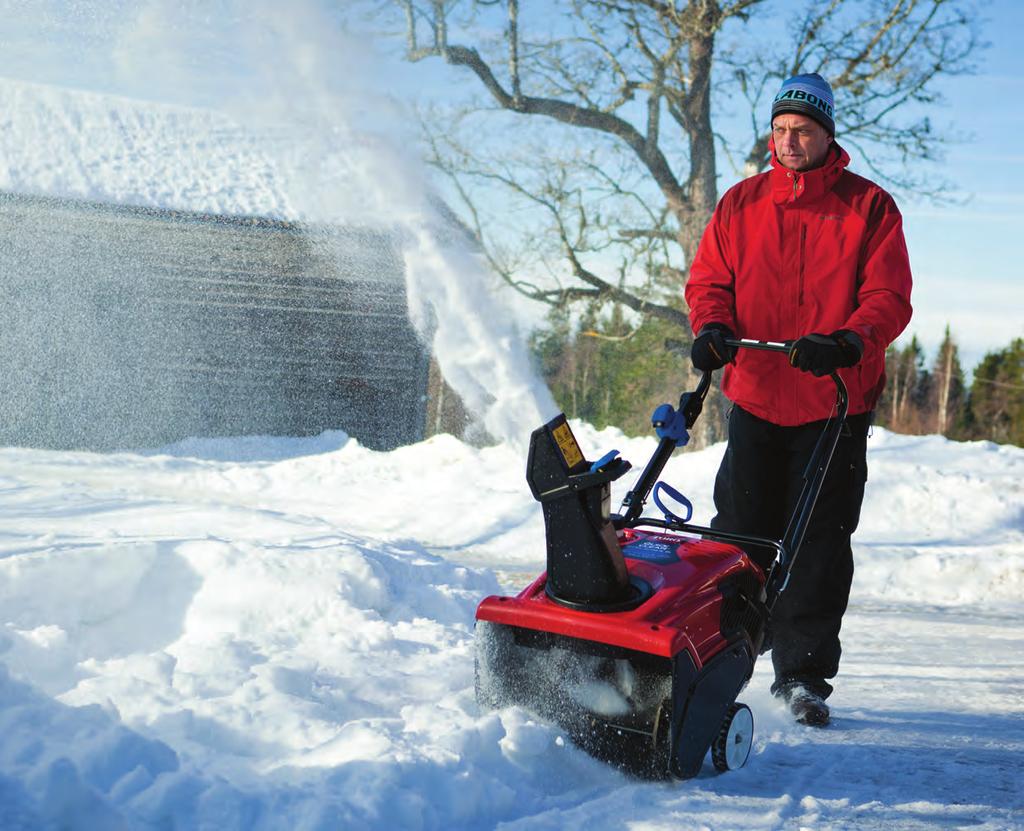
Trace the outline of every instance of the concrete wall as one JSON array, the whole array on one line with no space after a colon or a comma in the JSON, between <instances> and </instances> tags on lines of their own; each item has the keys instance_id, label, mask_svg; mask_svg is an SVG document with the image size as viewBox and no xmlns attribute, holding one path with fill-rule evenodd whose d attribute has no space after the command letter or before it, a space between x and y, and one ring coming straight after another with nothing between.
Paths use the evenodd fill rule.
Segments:
<instances>
[{"instance_id":1,"label":"concrete wall","mask_svg":"<svg viewBox=\"0 0 1024 831\"><path fill-rule=\"evenodd\" d=\"M408 321L401 259L386 235L352 229L319 229L260 219L219 217L13 195L0 193L0 444L101 450L158 445L189 436L253 434L304 435L341 427L369 446L387 448L424 437L429 362Z\"/></svg>"}]
</instances>

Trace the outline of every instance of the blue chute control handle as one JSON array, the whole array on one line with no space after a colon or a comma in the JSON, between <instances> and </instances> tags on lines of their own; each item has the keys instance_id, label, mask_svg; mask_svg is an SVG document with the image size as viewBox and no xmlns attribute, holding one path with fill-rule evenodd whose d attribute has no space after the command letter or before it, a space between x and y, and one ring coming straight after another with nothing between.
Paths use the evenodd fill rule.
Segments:
<instances>
[{"instance_id":1,"label":"blue chute control handle","mask_svg":"<svg viewBox=\"0 0 1024 831\"><path fill-rule=\"evenodd\" d=\"M660 481L653 487L652 497L655 504L662 512L667 520L671 521L674 520L681 523L685 523L689 521L692 516L693 510L692 504L687 498L674 488L664 482ZM663 490L668 497L683 505L686 509L686 517L680 517L666 507L661 500L660 494Z\"/></svg>"},{"instance_id":2,"label":"blue chute control handle","mask_svg":"<svg viewBox=\"0 0 1024 831\"><path fill-rule=\"evenodd\" d=\"M618 450L613 449L591 464L590 471L593 472L599 471L615 459L619 454Z\"/></svg>"},{"instance_id":3,"label":"blue chute control handle","mask_svg":"<svg viewBox=\"0 0 1024 831\"><path fill-rule=\"evenodd\" d=\"M687 420L683 411L676 411L671 404L666 403L659 406L652 415L651 420L656 433L660 439L669 439L675 442L675 447L681 447L687 444L690 437L687 427Z\"/></svg>"}]
</instances>

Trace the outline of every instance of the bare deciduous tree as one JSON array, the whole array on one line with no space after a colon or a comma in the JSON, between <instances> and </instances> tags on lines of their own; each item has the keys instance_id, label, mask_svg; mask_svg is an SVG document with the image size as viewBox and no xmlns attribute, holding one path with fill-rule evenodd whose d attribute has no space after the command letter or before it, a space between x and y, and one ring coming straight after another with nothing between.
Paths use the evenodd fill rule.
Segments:
<instances>
[{"instance_id":1,"label":"bare deciduous tree","mask_svg":"<svg viewBox=\"0 0 1024 831\"><path fill-rule=\"evenodd\" d=\"M803 72L818 72L829 80L837 94L837 137L858 152L875 177L897 191L938 195L943 183L916 161L937 159L946 137L934 129L927 107L938 100L936 80L969 71L978 43L969 0L806 0L801 4L756 0L578 0L562 3L520 0L391 0L402 13L408 59L416 61L437 57L465 70L485 97L479 105L429 129L434 163L449 175L496 271L527 297L560 307L580 301L613 302L688 328L682 297L686 269L719 195L716 149L722 148L740 173L750 176L768 165L770 99L784 78ZM501 212L493 208L495 187L507 193Z\"/></svg>"}]
</instances>

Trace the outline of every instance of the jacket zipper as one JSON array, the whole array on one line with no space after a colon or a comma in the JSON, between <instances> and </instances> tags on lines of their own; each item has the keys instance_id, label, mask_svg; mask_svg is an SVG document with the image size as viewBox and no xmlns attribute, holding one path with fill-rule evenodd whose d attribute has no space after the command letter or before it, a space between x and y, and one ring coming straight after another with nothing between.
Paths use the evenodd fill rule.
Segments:
<instances>
[{"instance_id":1,"label":"jacket zipper","mask_svg":"<svg viewBox=\"0 0 1024 831\"><path fill-rule=\"evenodd\" d=\"M807 230L805 225L801 224L799 255L798 296L798 306L802 306L804 301L804 283L805 261L806 237Z\"/></svg>"}]
</instances>

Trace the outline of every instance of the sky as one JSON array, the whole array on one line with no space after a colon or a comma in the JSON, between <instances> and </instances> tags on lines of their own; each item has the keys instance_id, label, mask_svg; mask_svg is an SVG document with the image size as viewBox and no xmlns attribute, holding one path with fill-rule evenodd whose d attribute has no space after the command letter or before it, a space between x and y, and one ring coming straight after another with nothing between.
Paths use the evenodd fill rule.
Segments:
<instances>
[{"instance_id":1,"label":"sky","mask_svg":"<svg viewBox=\"0 0 1024 831\"><path fill-rule=\"evenodd\" d=\"M942 171L960 187L967 201L959 205L937 206L924 203L904 204L905 229L915 277L914 301L915 313L910 330L918 333L927 346L936 345L947 322L961 344L965 365L973 366L986 350L1007 344L1013 337L1024 337L1024 260L1020 246L1024 237L1024 148L1020 142L1024 127L1024 3L1004 0L991 5L983 35L992 45L981 55L979 75L950 79L944 86L948 104L943 110L957 127L973 134L971 138L950 148Z\"/></svg>"}]
</instances>

